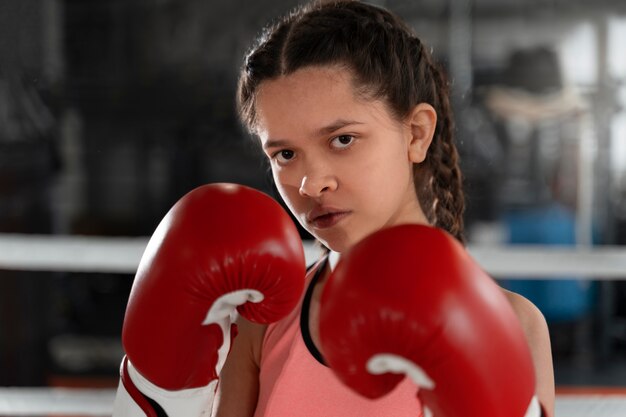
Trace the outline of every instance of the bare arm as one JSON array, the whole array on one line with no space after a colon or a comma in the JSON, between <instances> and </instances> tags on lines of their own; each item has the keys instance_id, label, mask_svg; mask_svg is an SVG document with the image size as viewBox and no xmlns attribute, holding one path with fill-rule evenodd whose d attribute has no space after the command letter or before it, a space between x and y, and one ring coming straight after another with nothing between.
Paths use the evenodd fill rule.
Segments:
<instances>
[{"instance_id":1,"label":"bare arm","mask_svg":"<svg viewBox=\"0 0 626 417\"><path fill-rule=\"evenodd\" d=\"M554 377L550 339L547 324L544 317L537 307L525 298L518 294L505 290L505 294L511 303L515 312L521 323L528 342L533 360L536 377L536 394L546 413L546 417L553 417L555 396Z\"/></svg>"},{"instance_id":2,"label":"bare arm","mask_svg":"<svg viewBox=\"0 0 626 417\"><path fill-rule=\"evenodd\" d=\"M259 387L259 369L261 345L266 326L252 323L241 317L237 320L239 335L234 339L232 347L224 366L220 374L218 389L212 416L217 417L252 417L256 409Z\"/></svg>"}]
</instances>

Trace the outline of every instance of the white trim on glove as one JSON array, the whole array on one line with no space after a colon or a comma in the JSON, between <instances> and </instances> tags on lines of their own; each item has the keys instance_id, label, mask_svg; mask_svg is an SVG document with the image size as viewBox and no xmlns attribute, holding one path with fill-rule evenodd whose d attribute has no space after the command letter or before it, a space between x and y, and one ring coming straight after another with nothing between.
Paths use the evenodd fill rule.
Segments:
<instances>
[{"instance_id":1,"label":"white trim on glove","mask_svg":"<svg viewBox=\"0 0 626 417\"><path fill-rule=\"evenodd\" d=\"M263 301L264 296L260 291L252 289L241 289L224 294L215 300L211 306L202 324L205 325L216 324L220 326L223 336L223 342L218 351L218 359L215 370L217 375L219 375L229 353L231 345L231 325L237 320L237 307L248 302L257 303Z\"/></svg>"},{"instance_id":2,"label":"white trim on glove","mask_svg":"<svg viewBox=\"0 0 626 417\"><path fill-rule=\"evenodd\" d=\"M422 368L411 361L401 356L393 354L378 354L371 357L367 362L366 367L369 373L376 375L384 374L388 372L398 374L406 374L416 385L422 389L426 389L431 390L435 388L435 383ZM541 417L542 413L540 404L536 396L533 396L524 417ZM424 405L424 417L430 417L434 416L431 411Z\"/></svg>"},{"instance_id":3,"label":"white trim on glove","mask_svg":"<svg viewBox=\"0 0 626 417\"><path fill-rule=\"evenodd\" d=\"M197 417L210 416L218 380L211 381L207 386L197 388L174 391L165 390L153 384L141 375L128 360L127 368L131 381L140 392L160 405L168 416L174 416ZM146 413L142 410L132 398L125 388L122 382L120 382L115 400L114 406L113 417L145 417Z\"/></svg>"}]
</instances>

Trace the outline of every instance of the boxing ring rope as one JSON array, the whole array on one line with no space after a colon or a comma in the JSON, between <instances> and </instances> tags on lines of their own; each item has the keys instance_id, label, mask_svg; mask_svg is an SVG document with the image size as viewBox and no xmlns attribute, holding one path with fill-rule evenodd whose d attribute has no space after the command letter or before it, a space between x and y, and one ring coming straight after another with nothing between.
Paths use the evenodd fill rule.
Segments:
<instances>
[{"instance_id":1,"label":"boxing ring rope","mask_svg":"<svg viewBox=\"0 0 626 417\"><path fill-rule=\"evenodd\" d=\"M147 237L108 237L0 234L0 269L11 270L121 273L134 274L148 241ZM488 273L495 277L556 279L567 278L618 280L626 280L626 246L563 247L555 246L502 246L481 244L468 246L469 252ZM307 263L319 258L320 252L311 242L304 241Z\"/></svg>"},{"instance_id":2,"label":"boxing ring rope","mask_svg":"<svg viewBox=\"0 0 626 417\"><path fill-rule=\"evenodd\" d=\"M9 416L13 417L22 416L45 416L49 417L56 416L85 416L110 416L115 395L115 389L76 389L54 388L0 388L0 416ZM557 417L624 417L624 410L626 410L626 392L621 394L611 393L606 395L594 394L571 394L557 395L555 409Z\"/></svg>"},{"instance_id":3,"label":"boxing ring rope","mask_svg":"<svg viewBox=\"0 0 626 417\"><path fill-rule=\"evenodd\" d=\"M103 237L0 234L0 270L87 272L134 274L148 241L147 237ZM612 246L577 247L539 246L495 246L481 244L468 246L469 252L484 269L494 277L537 279L583 279L626 280L626 247ZM0 416L111 416L115 389L57 388L28 388L0 387ZM563 393L556 396L556 417L623 417L626 413L626 387L607 394L587 393ZM320 256L320 250L310 242L304 242L305 255L309 264Z\"/></svg>"},{"instance_id":4,"label":"boxing ring rope","mask_svg":"<svg viewBox=\"0 0 626 417\"><path fill-rule=\"evenodd\" d=\"M0 416L87 416L112 416L115 393L115 389L53 388L13 388L0 388Z\"/></svg>"}]
</instances>

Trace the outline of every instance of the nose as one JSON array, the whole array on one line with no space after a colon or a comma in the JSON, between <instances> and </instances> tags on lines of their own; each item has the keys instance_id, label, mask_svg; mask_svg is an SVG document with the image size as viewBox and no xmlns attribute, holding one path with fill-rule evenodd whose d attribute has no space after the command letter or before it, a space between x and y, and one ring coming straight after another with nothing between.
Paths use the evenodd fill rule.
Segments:
<instances>
[{"instance_id":1,"label":"nose","mask_svg":"<svg viewBox=\"0 0 626 417\"><path fill-rule=\"evenodd\" d=\"M330 191L333 191L337 189L338 182L335 176L330 174L325 174L307 173L302 179L299 190L300 195L313 198L317 198Z\"/></svg>"}]
</instances>

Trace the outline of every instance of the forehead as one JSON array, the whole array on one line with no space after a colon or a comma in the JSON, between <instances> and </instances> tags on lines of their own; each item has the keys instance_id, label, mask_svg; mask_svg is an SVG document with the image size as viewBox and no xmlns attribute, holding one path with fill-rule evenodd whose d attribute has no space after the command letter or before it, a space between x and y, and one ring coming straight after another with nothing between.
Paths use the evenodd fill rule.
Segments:
<instances>
[{"instance_id":1,"label":"forehead","mask_svg":"<svg viewBox=\"0 0 626 417\"><path fill-rule=\"evenodd\" d=\"M269 137L280 138L291 138L295 132L313 132L321 127L338 119L367 121L380 116L380 110L385 107L381 102L366 99L358 96L354 87L352 75L346 68L334 67L308 67L277 79L265 81L261 84L256 98L257 122L257 130L261 139Z\"/></svg>"}]
</instances>

